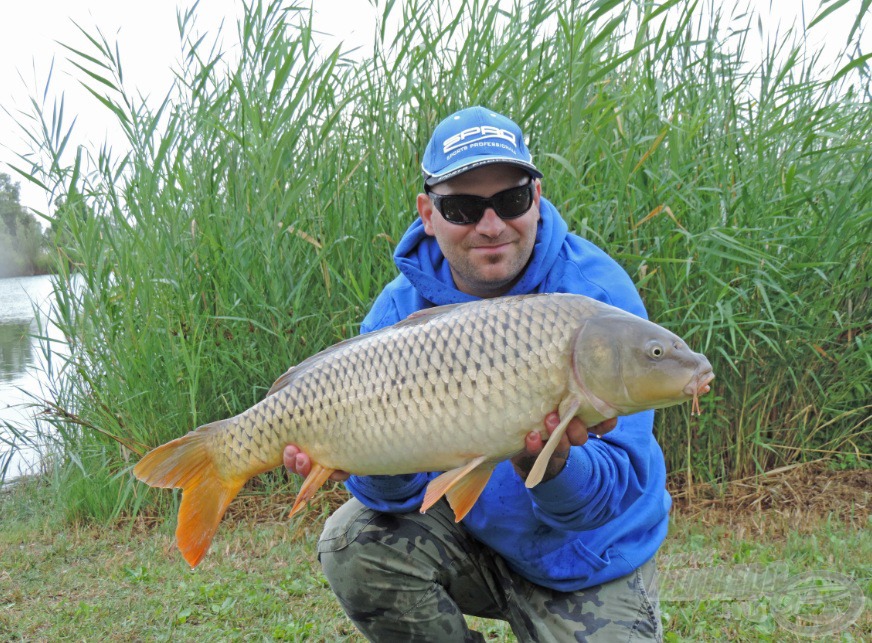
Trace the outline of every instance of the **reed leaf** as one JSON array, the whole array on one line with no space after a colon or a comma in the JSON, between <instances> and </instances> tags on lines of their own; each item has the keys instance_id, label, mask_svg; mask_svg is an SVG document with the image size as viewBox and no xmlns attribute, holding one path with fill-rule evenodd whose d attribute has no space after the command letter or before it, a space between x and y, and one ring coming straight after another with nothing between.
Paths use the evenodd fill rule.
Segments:
<instances>
[{"instance_id":1,"label":"reed leaf","mask_svg":"<svg viewBox=\"0 0 872 643\"><path fill-rule=\"evenodd\" d=\"M59 250L56 321L69 345L51 423L63 446L56 476L71 514L108 518L147 504L126 473L136 455L126 445L157 445L208 421L239 412L260 399L283 370L336 341L352 335L381 287L397 275L390 254L415 215L414 200L421 187L420 155L435 124L454 109L483 103L520 121L544 178L544 191L566 217L572 230L607 249L635 279L652 318L708 353L718 376L698 418L682 407L659 412L656 427L670 470L690 482L740 477L828 454L868 464L872 309L869 258L872 235L872 125L866 56L850 57L831 78L820 78L820 58L785 36L752 65L746 37L753 17L713 7L710 20L702 20L703 3L681 0L662 2L542 0L499 6L474 0L381 2L372 52L321 51L312 31L310 9L277 1L248 3L233 45L222 50L211 38L195 37L196 9L177 15L184 49L173 92L155 108L125 91L117 50L98 32L66 47L107 118L119 122L129 138L129 152L84 148L71 163L63 161L72 129L62 100L52 106L48 87L24 126L45 159L29 175L57 196L51 224Z\"/></svg>"}]
</instances>

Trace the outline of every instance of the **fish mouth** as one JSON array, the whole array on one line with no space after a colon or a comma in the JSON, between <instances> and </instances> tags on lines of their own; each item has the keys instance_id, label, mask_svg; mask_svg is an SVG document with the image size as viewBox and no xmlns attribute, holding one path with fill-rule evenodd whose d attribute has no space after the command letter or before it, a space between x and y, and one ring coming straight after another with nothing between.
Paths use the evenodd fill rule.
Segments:
<instances>
[{"instance_id":1,"label":"fish mouth","mask_svg":"<svg viewBox=\"0 0 872 643\"><path fill-rule=\"evenodd\" d=\"M715 376L710 365L706 364L707 368L697 372L691 380L685 387L683 393L692 397L692 408L691 413L694 415L701 415L701 410L699 404L699 396L703 395L709 391L708 386Z\"/></svg>"}]
</instances>

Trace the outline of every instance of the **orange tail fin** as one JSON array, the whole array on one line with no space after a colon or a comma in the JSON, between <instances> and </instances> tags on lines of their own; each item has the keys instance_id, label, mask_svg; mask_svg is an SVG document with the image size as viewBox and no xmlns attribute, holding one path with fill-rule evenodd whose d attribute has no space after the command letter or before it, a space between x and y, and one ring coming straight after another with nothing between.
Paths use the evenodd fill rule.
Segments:
<instances>
[{"instance_id":1,"label":"orange tail fin","mask_svg":"<svg viewBox=\"0 0 872 643\"><path fill-rule=\"evenodd\" d=\"M139 480L155 487L183 489L176 532L177 544L184 558L192 568L198 565L207 552L221 519L230 503L249 478L222 478L215 465L209 448L208 435L214 431L223 429L223 420L202 427L151 451L134 467L133 473Z\"/></svg>"}]
</instances>

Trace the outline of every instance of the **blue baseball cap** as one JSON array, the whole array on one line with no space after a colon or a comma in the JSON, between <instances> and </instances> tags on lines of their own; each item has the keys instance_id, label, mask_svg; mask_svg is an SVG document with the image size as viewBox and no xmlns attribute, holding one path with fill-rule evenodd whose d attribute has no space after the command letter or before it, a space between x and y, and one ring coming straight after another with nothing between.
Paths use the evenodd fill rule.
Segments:
<instances>
[{"instance_id":1,"label":"blue baseball cap","mask_svg":"<svg viewBox=\"0 0 872 643\"><path fill-rule=\"evenodd\" d=\"M437 125L425 149L421 166L426 186L432 186L480 166L498 163L505 163L523 168L534 178L542 178L542 174L532 162L532 156L527 147L520 127L507 117L481 106L475 106L458 111L446 118Z\"/></svg>"}]
</instances>

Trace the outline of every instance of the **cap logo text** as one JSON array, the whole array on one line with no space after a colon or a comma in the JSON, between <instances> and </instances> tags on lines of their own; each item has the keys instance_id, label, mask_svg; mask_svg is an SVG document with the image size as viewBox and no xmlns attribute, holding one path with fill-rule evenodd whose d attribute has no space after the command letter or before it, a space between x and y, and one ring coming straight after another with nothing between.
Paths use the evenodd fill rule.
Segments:
<instances>
[{"instance_id":1,"label":"cap logo text","mask_svg":"<svg viewBox=\"0 0 872 643\"><path fill-rule=\"evenodd\" d=\"M460 146L465 145L490 138L496 138L504 140L516 145L516 136L510 131L492 126L477 126L468 128L453 136L446 139L443 143L443 153L447 153Z\"/></svg>"}]
</instances>

